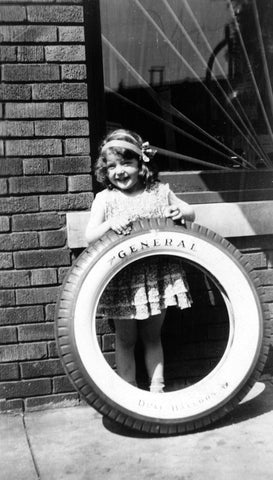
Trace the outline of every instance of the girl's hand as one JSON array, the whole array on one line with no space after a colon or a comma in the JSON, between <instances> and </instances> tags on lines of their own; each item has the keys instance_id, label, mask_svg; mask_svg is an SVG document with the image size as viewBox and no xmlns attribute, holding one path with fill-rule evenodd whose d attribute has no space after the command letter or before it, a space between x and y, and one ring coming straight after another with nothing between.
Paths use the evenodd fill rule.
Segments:
<instances>
[{"instance_id":1,"label":"girl's hand","mask_svg":"<svg viewBox=\"0 0 273 480\"><path fill-rule=\"evenodd\" d=\"M114 217L110 219L109 220L109 224L110 228L118 234L128 235L131 231L131 222L126 215L122 215L120 216Z\"/></svg>"},{"instance_id":2,"label":"girl's hand","mask_svg":"<svg viewBox=\"0 0 273 480\"><path fill-rule=\"evenodd\" d=\"M173 204L168 206L164 209L164 213L165 217L170 218L171 218L174 220L178 220L183 219L183 213L180 206L178 205Z\"/></svg>"}]
</instances>

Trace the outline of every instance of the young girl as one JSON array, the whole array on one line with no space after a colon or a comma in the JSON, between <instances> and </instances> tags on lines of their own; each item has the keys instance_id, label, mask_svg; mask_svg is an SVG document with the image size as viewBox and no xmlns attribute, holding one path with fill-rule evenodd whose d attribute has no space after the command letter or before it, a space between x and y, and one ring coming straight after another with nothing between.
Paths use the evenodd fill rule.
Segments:
<instances>
[{"instance_id":1,"label":"young girl","mask_svg":"<svg viewBox=\"0 0 273 480\"><path fill-rule=\"evenodd\" d=\"M139 332L144 346L145 363L150 380L150 392L163 392L164 384L163 363L164 363L161 339L161 330L167 306L176 305L181 309L190 307L191 301L185 274L178 259L167 256L153 256L143 260L138 260L119 272L109 284L102 295L99 308L106 315L114 320L116 332L116 362L118 374L129 383L136 385L136 372L134 350ZM148 142L143 143L141 137L133 132L121 129L108 134L102 144L95 169L97 180L107 188L97 194L92 206L90 218L85 232L88 243L94 242L111 229L119 235L129 235L132 222L140 218L170 217L174 220L186 220L193 221L195 216L191 206L177 198L167 184L162 184L158 181L156 172L152 165L152 158L155 153L149 146Z\"/></svg>"}]
</instances>

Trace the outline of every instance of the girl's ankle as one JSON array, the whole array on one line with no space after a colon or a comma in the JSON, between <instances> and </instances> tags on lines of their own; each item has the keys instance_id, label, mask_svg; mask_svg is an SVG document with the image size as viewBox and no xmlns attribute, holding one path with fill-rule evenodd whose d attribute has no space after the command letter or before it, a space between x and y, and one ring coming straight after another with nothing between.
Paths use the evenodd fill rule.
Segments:
<instances>
[{"instance_id":1,"label":"girl's ankle","mask_svg":"<svg viewBox=\"0 0 273 480\"><path fill-rule=\"evenodd\" d=\"M151 393L164 393L164 387L165 387L164 383L164 379L162 378L156 378L151 381L150 387L149 389Z\"/></svg>"}]
</instances>

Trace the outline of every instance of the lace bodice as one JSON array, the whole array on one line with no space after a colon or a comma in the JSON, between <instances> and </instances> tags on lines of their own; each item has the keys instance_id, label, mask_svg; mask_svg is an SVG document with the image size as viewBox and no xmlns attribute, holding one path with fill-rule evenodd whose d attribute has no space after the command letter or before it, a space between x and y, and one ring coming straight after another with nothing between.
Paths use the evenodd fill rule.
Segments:
<instances>
[{"instance_id":1,"label":"lace bodice","mask_svg":"<svg viewBox=\"0 0 273 480\"><path fill-rule=\"evenodd\" d=\"M169 203L169 197L170 189L168 184L157 183L149 188L146 188L141 194L134 196L128 196L117 189L109 190L105 190L99 194L105 205L105 218L106 220L115 216L120 215L127 214L130 221L134 221L140 218L152 218L164 216L164 209Z\"/></svg>"}]
</instances>

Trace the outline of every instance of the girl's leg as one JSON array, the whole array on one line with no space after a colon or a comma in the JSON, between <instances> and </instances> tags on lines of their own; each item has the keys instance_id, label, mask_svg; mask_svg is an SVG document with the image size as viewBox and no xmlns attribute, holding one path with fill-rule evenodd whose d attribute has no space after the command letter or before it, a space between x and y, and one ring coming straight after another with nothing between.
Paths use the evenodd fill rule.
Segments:
<instances>
[{"instance_id":1,"label":"girl's leg","mask_svg":"<svg viewBox=\"0 0 273 480\"><path fill-rule=\"evenodd\" d=\"M116 357L117 373L126 381L134 385L136 384L136 379L135 354L134 350L137 339L137 325L136 320L130 320L132 319L125 320L121 320L117 319L114 321L116 332Z\"/></svg>"},{"instance_id":2,"label":"girl's leg","mask_svg":"<svg viewBox=\"0 0 273 480\"><path fill-rule=\"evenodd\" d=\"M144 350L146 366L151 383L150 390L155 391L162 392L164 385L164 359L161 338L161 331L165 316L165 312L163 312L159 315L153 316L146 320L140 321L138 322L140 335L144 346Z\"/></svg>"}]
</instances>

